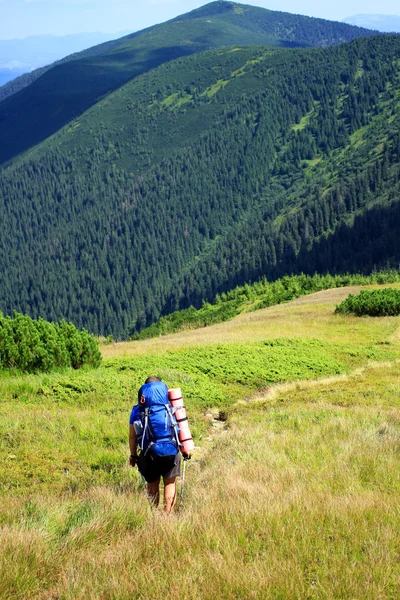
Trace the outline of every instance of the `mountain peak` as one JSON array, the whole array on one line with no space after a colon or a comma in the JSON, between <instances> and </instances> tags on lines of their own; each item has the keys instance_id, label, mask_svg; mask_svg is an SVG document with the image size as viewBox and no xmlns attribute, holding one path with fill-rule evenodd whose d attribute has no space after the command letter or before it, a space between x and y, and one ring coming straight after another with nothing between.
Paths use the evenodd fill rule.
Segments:
<instances>
[{"instance_id":1,"label":"mountain peak","mask_svg":"<svg viewBox=\"0 0 400 600\"><path fill-rule=\"evenodd\" d=\"M211 16L233 11L235 7L240 9L241 5L227 0L217 0L201 7L193 10L183 15L177 17L172 21L179 21L189 19Z\"/></svg>"}]
</instances>

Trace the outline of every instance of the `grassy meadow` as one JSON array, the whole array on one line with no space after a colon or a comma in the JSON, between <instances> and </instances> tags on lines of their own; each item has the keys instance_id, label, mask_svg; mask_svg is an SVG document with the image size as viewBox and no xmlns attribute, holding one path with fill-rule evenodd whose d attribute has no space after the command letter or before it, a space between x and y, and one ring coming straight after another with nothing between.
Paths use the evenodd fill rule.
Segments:
<instances>
[{"instance_id":1,"label":"grassy meadow","mask_svg":"<svg viewBox=\"0 0 400 600\"><path fill-rule=\"evenodd\" d=\"M357 288L322 291L286 304L240 315L231 321L205 328L143 341L104 345L101 368L36 375L0 375L0 599L84 600L233 599L397 599L400 595L400 317L377 318L334 315L335 306ZM182 387L197 447L187 469L185 499L170 518L150 508L137 471L128 467L127 419L140 384L150 374L157 374L171 387Z\"/></svg>"}]
</instances>

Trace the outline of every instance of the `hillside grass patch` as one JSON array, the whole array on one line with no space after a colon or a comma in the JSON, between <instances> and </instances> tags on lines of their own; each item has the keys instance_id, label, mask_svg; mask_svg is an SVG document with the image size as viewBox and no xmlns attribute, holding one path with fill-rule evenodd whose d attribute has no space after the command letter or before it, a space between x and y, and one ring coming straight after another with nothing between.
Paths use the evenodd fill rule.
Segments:
<instances>
[{"instance_id":1,"label":"hillside grass patch","mask_svg":"<svg viewBox=\"0 0 400 600\"><path fill-rule=\"evenodd\" d=\"M314 387L284 393L274 400L243 403L230 412L227 431L214 440L213 449L197 463L189 464L185 507L168 521L150 511L135 472L126 470L124 486L98 486L59 495L56 503L50 489L44 494L33 493L19 498L7 496L1 506L1 553L2 598L114 599L175 597L184 589L188 600L244 598L339 598L396 599L400 588L397 566L400 487L399 453L400 425L398 384L400 365L383 366L351 378L344 394L353 400L345 406L336 403L344 382ZM375 389L375 400L364 406L364 389Z\"/></svg>"},{"instance_id":2,"label":"hillside grass patch","mask_svg":"<svg viewBox=\"0 0 400 600\"><path fill-rule=\"evenodd\" d=\"M165 355L169 350L189 348L193 346L208 346L239 343L246 344L279 338L304 339L316 339L330 343L342 344L344 340L350 345L385 345L389 342L393 342L392 351L398 352L397 344L400 325L400 317L383 317L379 319L368 317L361 319L353 315L335 315L335 306L348 296L350 291L356 294L362 289L361 285L344 288L336 288L325 290L299 298L288 304L282 304L250 312L245 309L254 301L248 300L242 306L243 311L231 320L201 328L181 330L174 335L168 334L137 342L125 342L100 346L105 358L138 356L144 354ZM376 284L367 289L379 289L382 285ZM393 287L400 289L400 284L389 284Z\"/></svg>"},{"instance_id":3,"label":"hillside grass patch","mask_svg":"<svg viewBox=\"0 0 400 600\"><path fill-rule=\"evenodd\" d=\"M217 94L218 92L229 84L231 80L224 80L222 79L217 81L211 86L199 95L201 96L205 96L209 98L211 98Z\"/></svg>"},{"instance_id":4,"label":"hillside grass patch","mask_svg":"<svg viewBox=\"0 0 400 600\"><path fill-rule=\"evenodd\" d=\"M212 303L204 302L201 308L197 309L192 306L186 309L169 314L145 329L133 334L132 338L140 340L185 330L200 328L227 321L240 314L289 302L295 299L320 291L345 287L350 285L367 286L386 285L390 283L392 288L398 287L400 276L398 272L394 271L372 273L370 276L354 275L349 274L336 276L315 274L314 276L304 275L287 276L271 282L265 279L250 285L246 285L238 287L228 293L218 294Z\"/></svg>"},{"instance_id":5,"label":"hillside grass patch","mask_svg":"<svg viewBox=\"0 0 400 600\"><path fill-rule=\"evenodd\" d=\"M131 406L137 402L137 390L148 375L156 374L172 388L181 386L190 417L191 427L196 443L202 445L208 436L210 411L225 412L242 398L250 398L268 387L284 382L311 380L348 373L354 368L372 361L394 361L399 355L396 344L371 345L331 344L317 340L277 338L256 343L201 346L169 351L162 355L152 354L135 357L107 359L99 369L80 372L67 371L46 375L24 375L0 378L0 447L2 451L2 465L0 471L0 490L2 494L24 495L26 491L34 489L68 491L84 490L96 485L121 486L126 476L127 438L127 424Z\"/></svg>"},{"instance_id":6,"label":"hillside grass patch","mask_svg":"<svg viewBox=\"0 0 400 600\"><path fill-rule=\"evenodd\" d=\"M400 581L398 576L400 481L400 382L399 343L389 341L400 326L398 317L376 319L334 315L338 294L348 295L348 290L338 289L299 299L293 303L241 315L229 323L219 324L218 342L185 346L182 334L130 344L139 350L136 355L106 358L99 369L0 377L0 477L2 506L0 512L0 599L128 600L132 597L159 600L184 594L190 600L245 598L290 600L294 598L393 599L400 595ZM185 500L171 518L165 519L161 511L150 510L137 470L128 468L127 420L139 386L148 374L157 374L171 387L182 387L197 448L187 468ZM220 433L210 434L210 412L226 422ZM116 353L127 346L109 344L105 347ZM256 328L264 338L253 341ZM285 322L290 336L282 336ZM162 342L162 353L154 349Z\"/></svg>"}]
</instances>

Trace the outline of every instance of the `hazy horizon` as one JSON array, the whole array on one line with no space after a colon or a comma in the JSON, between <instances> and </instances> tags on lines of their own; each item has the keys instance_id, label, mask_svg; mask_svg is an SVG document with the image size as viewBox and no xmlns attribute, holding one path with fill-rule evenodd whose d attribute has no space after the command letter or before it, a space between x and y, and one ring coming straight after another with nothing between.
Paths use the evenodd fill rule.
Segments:
<instances>
[{"instance_id":1,"label":"hazy horizon","mask_svg":"<svg viewBox=\"0 0 400 600\"><path fill-rule=\"evenodd\" d=\"M76 34L101 33L109 33L111 37L120 31L129 30L133 32L163 22L200 7L209 3L202 0L140 0L134 4L129 0L116 0L112 3L105 0L15 0L11 3L7 0L0 0L0 40L24 39L31 36L42 35L53 35L59 37ZM375 0L338 0L333 4L323 4L316 0L304 0L300 3L295 0L255 0L241 3L270 9L332 20L341 21L359 14L378 14L386 16L395 15L399 11L398 0L381 0L378 11Z\"/></svg>"}]
</instances>

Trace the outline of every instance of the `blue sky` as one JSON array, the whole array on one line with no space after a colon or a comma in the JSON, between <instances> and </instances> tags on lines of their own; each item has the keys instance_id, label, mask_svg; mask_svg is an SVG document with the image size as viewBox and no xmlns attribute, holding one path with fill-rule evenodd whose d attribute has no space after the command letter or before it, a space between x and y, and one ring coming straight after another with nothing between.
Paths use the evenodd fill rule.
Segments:
<instances>
[{"instance_id":1,"label":"blue sky","mask_svg":"<svg viewBox=\"0 0 400 600\"><path fill-rule=\"evenodd\" d=\"M99 31L112 33L124 30L136 31L148 26L164 21L206 4L208 0L30 0L0 0L0 39L22 38L29 35L44 34L63 35L74 33ZM346 17L361 13L400 14L400 0L340 0L324 3L319 0L252 0L245 3L267 8L335 20L341 20Z\"/></svg>"}]
</instances>

